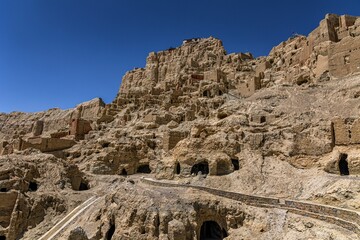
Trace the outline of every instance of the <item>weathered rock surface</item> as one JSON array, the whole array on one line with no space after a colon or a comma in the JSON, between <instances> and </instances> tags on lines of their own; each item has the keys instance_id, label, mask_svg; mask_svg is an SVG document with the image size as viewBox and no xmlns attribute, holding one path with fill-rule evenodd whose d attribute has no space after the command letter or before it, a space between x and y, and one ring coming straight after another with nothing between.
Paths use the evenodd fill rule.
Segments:
<instances>
[{"instance_id":1,"label":"weathered rock surface","mask_svg":"<svg viewBox=\"0 0 360 240\"><path fill-rule=\"evenodd\" d=\"M202 236L232 239L359 239L355 233L330 223L291 213L283 209L250 207L243 203L194 190L176 188L172 189L144 185L138 178L138 174L147 174L158 179L249 194L310 201L360 211L360 126L359 101L360 91L359 62L360 18L328 14L316 29L307 36L295 35L272 49L268 56L255 58L249 53L226 53L221 41L215 38L185 40L180 47L149 54L145 67L126 72L119 91L112 103L105 105L101 99L95 99L68 110L53 109L38 113L20 113L0 114L0 197L0 237L32 239L39 238L77 205L96 195L99 199L55 236L59 239L167 239L177 240L198 239Z\"/></svg>"}]
</instances>

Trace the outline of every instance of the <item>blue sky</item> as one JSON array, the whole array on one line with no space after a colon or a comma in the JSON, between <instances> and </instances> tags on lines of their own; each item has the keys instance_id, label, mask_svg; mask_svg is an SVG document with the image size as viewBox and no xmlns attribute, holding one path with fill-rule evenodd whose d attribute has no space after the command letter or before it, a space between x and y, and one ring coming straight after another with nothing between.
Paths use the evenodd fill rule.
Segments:
<instances>
[{"instance_id":1,"label":"blue sky","mask_svg":"<svg viewBox=\"0 0 360 240\"><path fill-rule=\"evenodd\" d=\"M235 52L251 52L256 56L267 55L271 48L289 37L293 33L307 34L316 27L326 13L360 15L360 0L305 0L301 1L263 0L244 1L232 0L217 1L213 0L116 0L0 0L0 112L22 111L33 112L55 107L66 109L96 97L101 97L108 103L112 101L118 91L122 77L126 71L145 65L145 59L149 52L161 50L181 45L183 39L195 37L206 37L213 36L221 39L228 53Z\"/></svg>"}]
</instances>

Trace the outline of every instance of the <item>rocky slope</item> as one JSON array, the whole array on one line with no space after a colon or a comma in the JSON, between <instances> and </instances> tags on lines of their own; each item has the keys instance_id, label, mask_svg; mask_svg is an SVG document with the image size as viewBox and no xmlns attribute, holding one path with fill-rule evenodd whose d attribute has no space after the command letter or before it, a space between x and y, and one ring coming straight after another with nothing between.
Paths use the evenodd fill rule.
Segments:
<instances>
[{"instance_id":1,"label":"rocky slope","mask_svg":"<svg viewBox=\"0 0 360 240\"><path fill-rule=\"evenodd\" d=\"M213 38L183 40L181 47L148 54L145 67L131 70L124 76L119 92L112 103L105 105L101 99L95 99L68 110L53 109L43 112L30 114L20 113L0 114L0 125L0 197L5 200L0 202L0 239L33 239L41 236L76 206L92 196L100 197L83 214L70 222L54 237L58 239L204 239L209 236L218 239L359 239L357 233L328 222L302 216L283 209L249 206L244 203L189 189L170 189L146 185L138 179L141 174L161 180L220 189L252 195L301 200L359 211L360 207L360 127L359 122L360 64L360 17L329 15L307 36L295 35L272 49L269 56L256 58L249 53L237 53L227 54L220 40Z\"/></svg>"}]
</instances>

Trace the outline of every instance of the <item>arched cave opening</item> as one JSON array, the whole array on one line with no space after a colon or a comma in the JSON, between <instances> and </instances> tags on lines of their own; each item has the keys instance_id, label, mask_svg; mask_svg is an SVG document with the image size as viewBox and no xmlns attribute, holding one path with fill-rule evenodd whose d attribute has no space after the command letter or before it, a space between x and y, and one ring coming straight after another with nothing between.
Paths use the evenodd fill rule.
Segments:
<instances>
[{"instance_id":1,"label":"arched cave opening","mask_svg":"<svg viewBox=\"0 0 360 240\"><path fill-rule=\"evenodd\" d=\"M225 229L222 229L218 223L214 221L206 221L202 224L200 234L200 240L221 240L226 237L228 236L228 235Z\"/></svg>"},{"instance_id":2,"label":"arched cave opening","mask_svg":"<svg viewBox=\"0 0 360 240\"><path fill-rule=\"evenodd\" d=\"M32 192L37 191L38 187L38 184L36 182L32 181L30 182L29 183L29 191L34 191Z\"/></svg>"},{"instance_id":3,"label":"arched cave opening","mask_svg":"<svg viewBox=\"0 0 360 240\"><path fill-rule=\"evenodd\" d=\"M8 191L7 188L0 188L0 192L7 192Z\"/></svg>"},{"instance_id":4,"label":"arched cave opening","mask_svg":"<svg viewBox=\"0 0 360 240\"><path fill-rule=\"evenodd\" d=\"M200 171L203 174L207 174L205 175L209 174L209 167L207 162L205 160L204 162L198 163L192 166L191 170L191 174L199 175L198 174Z\"/></svg>"},{"instance_id":5,"label":"arched cave opening","mask_svg":"<svg viewBox=\"0 0 360 240\"><path fill-rule=\"evenodd\" d=\"M339 167L340 175L349 175L348 161L347 160L348 155L344 153L341 153L339 159L340 157L339 162Z\"/></svg>"},{"instance_id":6,"label":"arched cave opening","mask_svg":"<svg viewBox=\"0 0 360 240\"><path fill-rule=\"evenodd\" d=\"M115 224L111 224L109 229L106 234L106 238L107 240L111 240L113 235L115 231Z\"/></svg>"},{"instance_id":7,"label":"arched cave opening","mask_svg":"<svg viewBox=\"0 0 360 240\"><path fill-rule=\"evenodd\" d=\"M220 89L218 92L219 97L220 96L224 94L223 93Z\"/></svg>"},{"instance_id":8,"label":"arched cave opening","mask_svg":"<svg viewBox=\"0 0 360 240\"><path fill-rule=\"evenodd\" d=\"M137 173L144 173L148 174L151 173L151 170L148 164L144 164L146 165L142 165L137 168Z\"/></svg>"},{"instance_id":9,"label":"arched cave opening","mask_svg":"<svg viewBox=\"0 0 360 240\"><path fill-rule=\"evenodd\" d=\"M90 189L90 188L87 182L81 181L79 188L79 191L85 191Z\"/></svg>"},{"instance_id":10,"label":"arched cave opening","mask_svg":"<svg viewBox=\"0 0 360 240\"><path fill-rule=\"evenodd\" d=\"M179 175L181 171L181 167L179 162L176 163L175 173L178 175Z\"/></svg>"},{"instance_id":11,"label":"arched cave opening","mask_svg":"<svg viewBox=\"0 0 360 240\"><path fill-rule=\"evenodd\" d=\"M0 236L0 240L6 240L6 237L4 236Z\"/></svg>"},{"instance_id":12,"label":"arched cave opening","mask_svg":"<svg viewBox=\"0 0 360 240\"><path fill-rule=\"evenodd\" d=\"M127 172L125 168L123 168L120 174L120 175L125 176L127 176Z\"/></svg>"},{"instance_id":13,"label":"arched cave opening","mask_svg":"<svg viewBox=\"0 0 360 240\"><path fill-rule=\"evenodd\" d=\"M234 168L234 171L236 171L240 169L239 160L235 159L230 160L232 161L232 164Z\"/></svg>"}]
</instances>

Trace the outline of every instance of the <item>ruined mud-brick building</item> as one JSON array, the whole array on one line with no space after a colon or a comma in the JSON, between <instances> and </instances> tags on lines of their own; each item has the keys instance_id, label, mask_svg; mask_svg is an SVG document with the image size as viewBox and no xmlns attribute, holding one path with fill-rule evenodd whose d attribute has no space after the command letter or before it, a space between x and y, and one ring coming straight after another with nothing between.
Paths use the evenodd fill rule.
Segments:
<instances>
[{"instance_id":1,"label":"ruined mud-brick building","mask_svg":"<svg viewBox=\"0 0 360 240\"><path fill-rule=\"evenodd\" d=\"M255 57L250 53L235 53L227 54L220 40L212 37L187 39L178 47L148 54L145 68L137 68L126 73L122 80L120 89L112 103L106 104L100 99L95 99L68 110L53 109L33 114L20 113L0 114L0 155L15 157L20 155L44 158L54 164L74 163L94 178L99 175L125 175L153 173L156 178L194 181L212 177L216 178L215 186L222 186L222 180L229 178L226 186L251 192L257 190L264 194L269 194L268 190L291 197L304 193L303 188L317 186L317 176L355 175L360 173L360 119L358 99L360 95L359 83L360 63L360 18L344 15L328 14L308 36L294 35L271 50L268 56ZM7 216L0 216L0 236L10 240L18 238L17 229L30 229L43 220L43 215L32 224L22 220L20 211L32 216L31 209L21 209L30 205L20 203L32 199L26 194L45 187L41 173L23 174L20 167L13 170L7 170L0 173L0 209ZM88 182L78 170L66 166L54 173L57 181L50 186L63 190L68 188L76 191L89 188ZM108 217L106 224L110 229L95 233L104 236L121 226L114 216ZM318 193L308 194L304 197L329 201L331 189L324 183L323 187L328 190L323 200ZM286 185L287 178L277 175L286 170L299 181ZM56 212L65 211L61 206L45 205L54 199L49 198L40 203ZM302 175L308 168L312 175L308 185L302 183ZM220 224L225 236L230 225L224 217ZM154 236L147 232L159 226L138 230L144 236ZM164 227L155 233L169 236ZM189 226L195 235L203 230ZM50 170L39 163L45 173ZM24 169L30 168L31 164L24 164ZM269 180L276 175L275 183ZM356 198L351 204L356 205Z\"/></svg>"}]
</instances>

